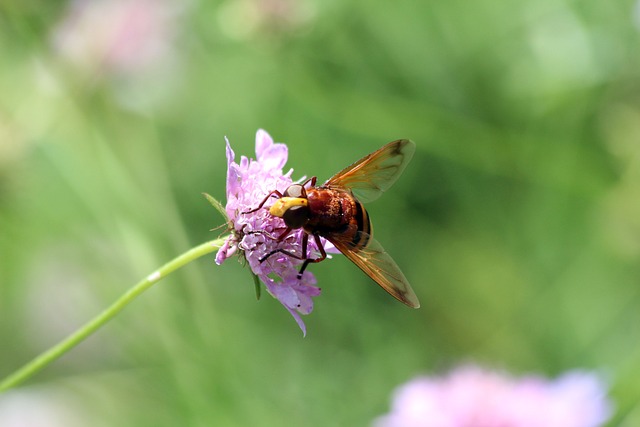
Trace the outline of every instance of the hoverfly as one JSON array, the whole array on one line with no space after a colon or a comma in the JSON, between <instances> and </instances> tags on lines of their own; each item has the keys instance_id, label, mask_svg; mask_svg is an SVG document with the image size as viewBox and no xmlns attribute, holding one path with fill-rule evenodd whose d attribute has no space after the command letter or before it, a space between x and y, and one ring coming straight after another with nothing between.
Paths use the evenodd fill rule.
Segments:
<instances>
[{"instance_id":1,"label":"hoverfly","mask_svg":"<svg viewBox=\"0 0 640 427\"><path fill-rule=\"evenodd\" d=\"M389 143L339 172L320 186L316 186L316 176L312 177L303 183L291 185L282 193L276 189L268 194L258 207L245 213L256 212L273 196L279 199L268 209L271 215L283 218L287 229L276 239L281 242L295 229L303 228L301 255L282 249L273 250L261 258L260 263L278 252L304 261L298 275L299 279L309 264L323 261L327 256L319 237L327 240L393 297L410 307L418 308L421 304L404 275L394 261L373 236L369 216L362 203L375 200L397 180L415 152L415 143L404 138ZM309 258L307 252L309 235L313 237L320 254L319 258Z\"/></svg>"}]
</instances>

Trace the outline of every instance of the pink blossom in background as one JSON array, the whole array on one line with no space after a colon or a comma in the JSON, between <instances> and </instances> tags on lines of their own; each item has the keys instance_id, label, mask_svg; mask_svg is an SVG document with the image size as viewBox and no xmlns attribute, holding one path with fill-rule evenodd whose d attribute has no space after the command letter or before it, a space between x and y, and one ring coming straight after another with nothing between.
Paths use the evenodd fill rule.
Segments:
<instances>
[{"instance_id":1,"label":"pink blossom in background","mask_svg":"<svg viewBox=\"0 0 640 427\"><path fill-rule=\"evenodd\" d=\"M156 0L77 0L72 2L66 14L54 30L53 37L53 44L60 57L80 70L97 74L107 74L130 75L152 70L155 67L166 66L166 62L170 60L174 50L173 43L175 37L180 1Z\"/></svg>"},{"instance_id":2,"label":"pink blossom in background","mask_svg":"<svg viewBox=\"0 0 640 427\"><path fill-rule=\"evenodd\" d=\"M593 427L602 426L611 416L611 405L606 396L606 388L598 377L591 373L580 371L569 372L554 380L550 380L536 376L513 377L500 372L485 370L475 366L463 366L442 377L418 377L399 387L393 394L391 412L375 420L373 427Z\"/></svg>"},{"instance_id":3,"label":"pink blossom in background","mask_svg":"<svg viewBox=\"0 0 640 427\"><path fill-rule=\"evenodd\" d=\"M301 245L302 229L293 231L281 243L275 239L287 228L282 219L269 214L268 209L277 198L271 198L260 210L247 214L243 213L257 208L267 195L274 190L285 191L293 182L291 178L292 168L284 175L282 171L288 157L288 150L286 144L274 143L267 131L259 130L256 136L256 160L242 156L239 163L235 163L235 155L228 141L226 151L228 164L226 212L235 232L226 241L217 254L215 261L219 264L239 251L242 251L252 271L266 286L269 293L280 301L293 316L305 335L306 328L300 314L309 314L313 308L312 297L320 295L320 288L315 287L316 280L312 273L305 271L301 279L297 279L298 269L302 261L280 253L274 254L261 263L259 259L277 248L298 254L302 254ZM308 250L318 253L314 242L311 238ZM327 243L322 239L327 250L331 251L334 246L326 247Z\"/></svg>"}]
</instances>

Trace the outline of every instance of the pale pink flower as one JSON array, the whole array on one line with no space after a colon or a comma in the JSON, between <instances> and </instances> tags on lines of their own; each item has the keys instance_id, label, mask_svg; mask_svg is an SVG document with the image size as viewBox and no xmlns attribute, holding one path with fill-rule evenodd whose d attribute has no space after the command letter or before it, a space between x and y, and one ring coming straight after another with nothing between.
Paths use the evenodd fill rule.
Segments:
<instances>
[{"instance_id":1,"label":"pale pink flower","mask_svg":"<svg viewBox=\"0 0 640 427\"><path fill-rule=\"evenodd\" d=\"M475 366L463 366L443 377L418 377L398 388L394 393L391 412L375 420L373 427L595 427L603 425L611 416L611 404L606 397L606 390L600 379L594 374L581 371L569 372L552 381L538 376L513 377L499 372L485 370Z\"/></svg>"},{"instance_id":2,"label":"pale pink flower","mask_svg":"<svg viewBox=\"0 0 640 427\"><path fill-rule=\"evenodd\" d=\"M67 13L55 29L53 36L53 44L60 56L79 70L101 75L106 74L131 75L167 66L167 62L174 52L173 41L175 37L179 2L172 2L168 0L76 0L71 3Z\"/></svg>"},{"instance_id":3,"label":"pale pink flower","mask_svg":"<svg viewBox=\"0 0 640 427\"><path fill-rule=\"evenodd\" d=\"M282 219L269 214L268 208L276 199L272 198L260 209L251 213L245 213L254 209L274 190L284 192L293 182L291 178L292 169L283 175L282 169L287 161L288 151L286 144L275 143L266 131L258 130L256 137L256 160L242 156L239 163L235 163L235 155L227 139L226 153L228 164L226 213L234 231L217 253L216 261L219 265L225 260L239 251L243 253L252 271L266 286L269 293L280 301L293 316L305 335L306 327L300 315L310 313L314 307L312 297L320 295L320 288L315 287L316 280L312 273L305 271L301 278L296 277L302 261L281 253L274 254L260 262L263 257L278 248L301 255L301 245L302 229L295 230L280 243L276 239L286 228ZM318 249L310 238L308 250L317 254ZM327 245L323 238L323 245Z\"/></svg>"}]
</instances>

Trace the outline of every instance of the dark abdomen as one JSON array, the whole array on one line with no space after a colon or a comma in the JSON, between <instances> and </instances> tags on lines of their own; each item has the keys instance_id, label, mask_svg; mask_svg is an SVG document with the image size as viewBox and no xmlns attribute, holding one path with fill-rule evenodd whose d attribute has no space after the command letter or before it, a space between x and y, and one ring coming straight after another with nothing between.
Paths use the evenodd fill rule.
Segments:
<instances>
[{"instance_id":1,"label":"dark abdomen","mask_svg":"<svg viewBox=\"0 0 640 427\"><path fill-rule=\"evenodd\" d=\"M365 247L369 239L358 232L365 232L367 236L371 234L371 226L368 214L364 207L350 192L338 189L318 187L306 190L310 211L310 220L303 228L309 233L324 235L329 238L333 234L338 234L351 243L354 249Z\"/></svg>"}]
</instances>

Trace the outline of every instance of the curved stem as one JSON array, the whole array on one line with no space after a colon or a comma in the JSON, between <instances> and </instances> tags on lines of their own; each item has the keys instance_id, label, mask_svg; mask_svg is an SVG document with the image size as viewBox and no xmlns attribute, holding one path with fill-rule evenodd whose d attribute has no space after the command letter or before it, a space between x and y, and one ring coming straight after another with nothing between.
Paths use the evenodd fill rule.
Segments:
<instances>
[{"instance_id":1,"label":"curved stem","mask_svg":"<svg viewBox=\"0 0 640 427\"><path fill-rule=\"evenodd\" d=\"M110 306L79 329L57 344L44 352L0 382L0 393L5 391L21 383L37 372L42 369L77 345L94 332L114 317L139 295L163 278L181 267L198 258L219 249L225 239L225 237L207 242L193 248L170 261L138 283L131 288Z\"/></svg>"}]
</instances>

